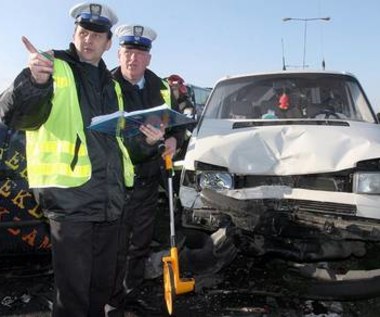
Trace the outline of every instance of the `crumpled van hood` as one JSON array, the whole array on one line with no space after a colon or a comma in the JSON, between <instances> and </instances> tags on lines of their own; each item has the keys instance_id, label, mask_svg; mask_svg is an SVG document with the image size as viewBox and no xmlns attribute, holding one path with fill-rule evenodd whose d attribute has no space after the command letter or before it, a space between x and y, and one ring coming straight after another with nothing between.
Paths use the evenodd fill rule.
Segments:
<instances>
[{"instance_id":1,"label":"crumpled van hood","mask_svg":"<svg viewBox=\"0 0 380 317\"><path fill-rule=\"evenodd\" d=\"M194 169L193 162L197 161L225 167L232 173L251 175L297 175L319 173L326 173L355 167L358 161L374 158L380 158L380 125L348 121L348 126L306 125L298 125L294 124L286 125L264 126L232 129L234 120L222 120L204 119L208 122L199 131L189 145L185 163L187 169Z\"/></svg>"}]
</instances>

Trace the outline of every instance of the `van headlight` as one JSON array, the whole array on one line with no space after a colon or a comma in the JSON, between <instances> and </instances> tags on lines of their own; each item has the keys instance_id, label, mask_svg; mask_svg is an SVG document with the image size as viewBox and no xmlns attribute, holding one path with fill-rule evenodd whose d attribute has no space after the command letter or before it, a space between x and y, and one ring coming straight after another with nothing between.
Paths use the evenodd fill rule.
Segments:
<instances>
[{"instance_id":1,"label":"van headlight","mask_svg":"<svg viewBox=\"0 0 380 317\"><path fill-rule=\"evenodd\" d=\"M353 189L355 193L364 194L380 194L380 173L378 172L358 172L354 174L354 187Z\"/></svg>"},{"instance_id":2,"label":"van headlight","mask_svg":"<svg viewBox=\"0 0 380 317\"><path fill-rule=\"evenodd\" d=\"M199 171L198 174L198 179L199 185L201 189L206 189L204 188L211 189L217 191L225 189L232 189L233 187L233 177L230 173L222 171Z\"/></svg>"}]
</instances>

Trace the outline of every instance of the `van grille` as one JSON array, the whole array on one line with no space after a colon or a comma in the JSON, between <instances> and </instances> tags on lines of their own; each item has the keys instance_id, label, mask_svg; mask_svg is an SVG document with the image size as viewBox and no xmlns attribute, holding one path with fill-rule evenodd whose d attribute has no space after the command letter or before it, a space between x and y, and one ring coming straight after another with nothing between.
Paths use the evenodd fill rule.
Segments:
<instances>
[{"instance_id":1,"label":"van grille","mask_svg":"<svg viewBox=\"0 0 380 317\"><path fill-rule=\"evenodd\" d=\"M313 212L338 215L338 214L345 215L356 215L357 211L356 205L317 201L301 200L286 199L282 200L264 199L263 201L266 206L275 210L286 211L296 210L301 211Z\"/></svg>"}]
</instances>

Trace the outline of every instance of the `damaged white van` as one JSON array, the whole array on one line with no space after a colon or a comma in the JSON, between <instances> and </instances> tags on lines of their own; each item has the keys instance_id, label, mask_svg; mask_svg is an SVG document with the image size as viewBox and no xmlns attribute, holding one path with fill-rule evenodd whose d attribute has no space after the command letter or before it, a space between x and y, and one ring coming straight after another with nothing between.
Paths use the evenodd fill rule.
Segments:
<instances>
[{"instance_id":1,"label":"damaged white van","mask_svg":"<svg viewBox=\"0 0 380 317\"><path fill-rule=\"evenodd\" d=\"M215 86L189 144L181 177L180 199L183 210L183 226L204 229L212 232L225 227L229 237L245 255L258 257L265 255L283 260L296 271L321 283L314 291L327 297L363 297L380 294L380 128L379 121L359 82L352 74L322 71L283 71L283 72L238 76L222 79Z\"/></svg>"}]
</instances>

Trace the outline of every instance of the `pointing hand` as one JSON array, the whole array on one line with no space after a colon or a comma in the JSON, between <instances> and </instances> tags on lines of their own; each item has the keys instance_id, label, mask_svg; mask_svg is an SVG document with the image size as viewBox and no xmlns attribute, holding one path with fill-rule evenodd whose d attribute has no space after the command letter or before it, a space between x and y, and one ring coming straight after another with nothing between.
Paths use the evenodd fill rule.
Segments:
<instances>
[{"instance_id":1,"label":"pointing hand","mask_svg":"<svg viewBox=\"0 0 380 317\"><path fill-rule=\"evenodd\" d=\"M37 84L43 84L47 82L53 72L53 60L54 56L52 51L46 52L41 52L35 48L35 47L27 38L23 36L22 41L29 53L29 61L28 66L31 72L32 77Z\"/></svg>"}]
</instances>

